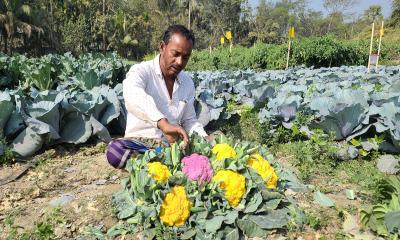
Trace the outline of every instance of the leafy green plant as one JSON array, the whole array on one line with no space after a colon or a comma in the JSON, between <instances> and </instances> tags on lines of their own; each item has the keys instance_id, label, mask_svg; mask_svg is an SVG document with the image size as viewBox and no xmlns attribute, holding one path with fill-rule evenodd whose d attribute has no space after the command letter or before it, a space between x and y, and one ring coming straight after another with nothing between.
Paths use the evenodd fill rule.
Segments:
<instances>
[{"instance_id":1,"label":"leafy green plant","mask_svg":"<svg viewBox=\"0 0 400 240\"><path fill-rule=\"evenodd\" d=\"M235 46L231 51L225 47L219 47L212 50L207 49L198 51L198 50L193 51L190 62L186 68L191 71L208 70L248 69L284 69L286 64L287 44L267 44L259 42L249 48ZM313 66L317 68L324 67L332 67L346 65L366 65L368 61L368 56L364 53L368 51L369 42L362 40L351 40L351 41L339 39L331 35L326 35L328 36L304 38L299 39L294 42L292 48L292 56L290 60L290 66L295 66L304 65L308 67ZM396 59L400 52L400 49L394 40L383 44L380 61L387 62L391 59Z\"/></svg>"},{"instance_id":2,"label":"leafy green plant","mask_svg":"<svg viewBox=\"0 0 400 240\"><path fill-rule=\"evenodd\" d=\"M295 214L299 214L293 204L286 200L280 189L284 188L284 184L272 185L266 185L273 177L261 178L258 171L253 170L248 166L254 163L256 157L266 164L262 154L272 163L272 157L264 147L256 146L244 141L238 141L219 135L216 140L217 144L213 147L202 138L196 135L191 138L190 145L183 152L176 143L169 147L164 148L158 153L153 150L147 151L144 155L129 161L127 168L130 172L129 180L125 184L124 191L114 194L113 201L119 218L125 220L128 225L120 225L107 231L109 236L137 231L144 228L143 235L150 239L154 237L161 239L189 239L195 236L199 238L208 237L215 239L221 239L228 235L234 240L244 235L250 237L263 236L273 229L287 229L291 223L298 226L303 222L298 218L294 218ZM189 170L183 167L191 157L197 164L200 156L209 164L207 174L209 181L192 179ZM185 195L180 197L179 210L183 211L179 216L179 220L185 216L184 220L171 223L176 213L174 209L176 202L169 200L173 191L178 195L178 190ZM294 183L286 178L281 167L275 162L274 166L280 176L280 181ZM220 188L220 182L225 182L226 186L230 184L235 187L234 195ZM273 171L268 163L265 167L265 171ZM219 179L223 174L227 174L227 180ZM158 166L158 172L153 172L153 166ZM158 176L167 176L163 181ZM190 201L190 211L186 204ZM240 198L235 198L236 194L240 194ZM195 153L200 155L191 155Z\"/></svg>"},{"instance_id":3,"label":"leafy green plant","mask_svg":"<svg viewBox=\"0 0 400 240\"><path fill-rule=\"evenodd\" d=\"M368 138L365 140L361 139L361 137L357 139L355 138L351 139L349 142L352 146L356 147L358 150L359 157L366 160L370 160L375 159L377 158L379 154L378 150L380 145L384 140L385 139L383 135L377 136L379 135L376 135L372 138Z\"/></svg>"},{"instance_id":4,"label":"leafy green plant","mask_svg":"<svg viewBox=\"0 0 400 240\"><path fill-rule=\"evenodd\" d=\"M378 190L377 195L381 202L369 208L365 208L361 209L360 214L360 220L362 224L370 228L379 235L391 239L398 239L400 236L400 176L389 176L378 183Z\"/></svg>"},{"instance_id":5,"label":"leafy green plant","mask_svg":"<svg viewBox=\"0 0 400 240\"><path fill-rule=\"evenodd\" d=\"M14 217L8 216L5 220L5 224L7 228L8 235L6 240L10 239L31 240L49 240L57 238L53 230L58 224L66 222L65 221L60 208L55 208L46 213L41 221L37 222L32 230L20 232L19 234L17 229L23 227L15 225Z\"/></svg>"},{"instance_id":6,"label":"leafy green plant","mask_svg":"<svg viewBox=\"0 0 400 240\"><path fill-rule=\"evenodd\" d=\"M0 139L0 166L4 164L8 164L13 162L14 158L14 155L11 148L8 147L5 139Z\"/></svg>"}]
</instances>

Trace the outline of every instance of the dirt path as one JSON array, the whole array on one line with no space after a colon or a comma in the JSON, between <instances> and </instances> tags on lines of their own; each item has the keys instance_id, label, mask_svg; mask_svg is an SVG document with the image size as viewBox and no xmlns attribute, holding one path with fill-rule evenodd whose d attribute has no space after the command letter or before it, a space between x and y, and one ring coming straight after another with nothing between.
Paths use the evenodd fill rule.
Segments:
<instances>
[{"instance_id":1,"label":"dirt path","mask_svg":"<svg viewBox=\"0 0 400 240\"><path fill-rule=\"evenodd\" d=\"M58 147L54 150L50 150L40 155L36 156L33 160L39 163L18 179L0 187L0 240L15 236L15 228L17 231L17 235L28 234L33 238L40 238L44 235L54 233L53 237L60 239L86 239L83 234L89 225L104 230L108 229L118 221L113 214L111 204L111 197L113 193L121 189L119 181L128 174L114 169L107 164L104 153L105 144L100 144L94 147L82 148L78 151L66 151L62 147ZM20 168L21 164L15 164L10 167L3 167L0 171L3 176L11 171ZM48 231L41 229L44 225L53 228Z\"/></svg>"}]
</instances>

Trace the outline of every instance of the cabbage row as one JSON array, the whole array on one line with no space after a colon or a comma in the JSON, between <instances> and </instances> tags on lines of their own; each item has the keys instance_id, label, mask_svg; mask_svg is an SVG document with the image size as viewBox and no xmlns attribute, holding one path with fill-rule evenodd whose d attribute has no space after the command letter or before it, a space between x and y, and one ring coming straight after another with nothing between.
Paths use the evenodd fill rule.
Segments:
<instances>
[{"instance_id":1,"label":"cabbage row","mask_svg":"<svg viewBox=\"0 0 400 240\"><path fill-rule=\"evenodd\" d=\"M60 86L57 90L39 91L33 89L29 96L23 94L22 90L4 91L0 93L0 138L7 138L9 147L19 156L24 157L32 155L43 147L61 143L71 143L75 144L84 143L89 140L90 137L95 136L106 142L111 140L110 132L118 133L122 134L126 124L126 111L124 107L122 96L122 85L119 84L113 88L103 85L99 87L95 87L91 90L68 90ZM5 149L4 144L0 149Z\"/></svg>"},{"instance_id":2,"label":"cabbage row","mask_svg":"<svg viewBox=\"0 0 400 240\"><path fill-rule=\"evenodd\" d=\"M400 152L400 67L389 67L379 68L378 72L369 74L364 66L352 67L328 68L313 69L297 68L286 71L267 71L263 72L245 71L199 72L192 74L197 84L197 96L200 101L197 107L200 120L205 124L215 121L229 120L232 115L239 113L239 109L231 106L245 106L256 109L260 121L268 121L275 129L280 126L290 129L300 112L312 120L301 129L321 129L328 133L333 133L337 140L350 140L354 138L381 136L384 140L379 147L382 151L395 152Z\"/></svg>"},{"instance_id":3,"label":"cabbage row","mask_svg":"<svg viewBox=\"0 0 400 240\"><path fill-rule=\"evenodd\" d=\"M90 53L81 55L79 58L75 58L70 52L63 55L49 54L39 58L28 58L23 55L8 56L0 53L0 90L8 89L21 88L28 91L31 86L42 91L54 89L61 85L67 85L72 88L91 89L95 86L106 85L114 86L123 80L126 71L128 67L121 57L114 53L104 55L100 53Z\"/></svg>"},{"instance_id":4,"label":"cabbage row","mask_svg":"<svg viewBox=\"0 0 400 240\"><path fill-rule=\"evenodd\" d=\"M311 119L301 130L308 131L314 129L321 129L328 133L333 133L337 140L350 140L354 138L379 136L385 140L379 143L380 150L400 153L400 67L381 67L377 73L367 74L365 67L342 67L314 69L298 68L287 71L273 71L257 72L249 70L245 71L198 72L192 73L197 87L196 111L201 122L205 125L228 120L235 114L240 114L240 107L245 106L253 108L258 113L259 121L268 121L274 130L281 126L291 129L299 112ZM111 134L123 134L126 122L126 111L123 103L121 82L124 76L119 74L127 66L115 64L111 58L88 55L78 60L66 54L59 71L54 71L57 81L49 90L43 90L35 85L30 88L21 84L14 90L0 90L0 156L5 153L6 148L10 148L18 155L24 157L32 155L44 146L50 146L61 143L69 143L78 144L87 142L92 136L97 137L106 142L111 139Z\"/></svg>"}]
</instances>

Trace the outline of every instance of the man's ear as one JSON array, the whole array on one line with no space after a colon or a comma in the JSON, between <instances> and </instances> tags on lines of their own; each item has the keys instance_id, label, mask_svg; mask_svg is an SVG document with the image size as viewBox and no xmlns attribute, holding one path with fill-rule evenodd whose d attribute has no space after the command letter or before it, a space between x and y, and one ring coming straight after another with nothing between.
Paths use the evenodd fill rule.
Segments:
<instances>
[{"instance_id":1,"label":"man's ear","mask_svg":"<svg viewBox=\"0 0 400 240\"><path fill-rule=\"evenodd\" d=\"M159 50L161 54L164 50L166 46L165 42L163 41L161 41L159 45Z\"/></svg>"}]
</instances>

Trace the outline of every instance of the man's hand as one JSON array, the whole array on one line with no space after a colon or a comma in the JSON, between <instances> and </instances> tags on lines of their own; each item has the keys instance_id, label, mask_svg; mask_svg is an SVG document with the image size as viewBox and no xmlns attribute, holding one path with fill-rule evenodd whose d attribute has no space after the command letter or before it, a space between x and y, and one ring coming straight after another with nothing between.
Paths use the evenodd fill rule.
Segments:
<instances>
[{"instance_id":1,"label":"man's hand","mask_svg":"<svg viewBox=\"0 0 400 240\"><path fill-rule=\"evenodd\" d=\"M204 137L204 139L210 143L211 145L215 139L215 135L214 134L210 134L210 135Z\"/></svg>"},{"instance_id":2,"label":"man's hand","mask_svg":"<svg viewBox=\"0 0 400 240\"><path fill-rule=\"evenodd\" d=\"M173 143L176 142L177 138L181 138L183 141L182 148L185 149L189 142L189 138L187 133L186 132L182 127L178 125L170 124L166 118L162 118L157 122L157 126L164 134L166 138L169 143Z\"/></svg>"}]
</instances>

